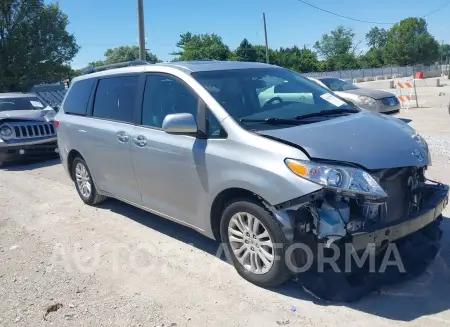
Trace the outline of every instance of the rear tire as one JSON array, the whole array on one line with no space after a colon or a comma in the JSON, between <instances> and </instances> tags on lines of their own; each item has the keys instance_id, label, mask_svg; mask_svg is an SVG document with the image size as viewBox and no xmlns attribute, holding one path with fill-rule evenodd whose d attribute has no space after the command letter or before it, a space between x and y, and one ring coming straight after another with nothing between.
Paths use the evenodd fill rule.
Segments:
<instances>
[{"instance_id":1,"label":"rear tire","mask_svg":"<svg viewBox=\"0 0 450 327\"><path fill-rule=\"evenodd\" d=\"M288 245L288 243L280 226L270 212L260 202L250 199L238 199L227 205L222 215L220 229L221 237L227 258L233 263L236 270L246 280L258 286L265 287L275 287L285 282L291 278L292 274L287 265L285 256Z\"/></svg>"},{"instance_id":2,"label":"rear tire","mask_svg":"<svg viewBox=\"0 0 450 327\"><path fill-rule=\"evenodd\" d=\"M72 174L75 186L78 193L80 197L85 204L92 205L96 205L102 202L107 199L107 197L99 194L93 182L92 176L86 163L82 158L78 157L74 159L72 166Z\"/></svg>"}]
</instances>

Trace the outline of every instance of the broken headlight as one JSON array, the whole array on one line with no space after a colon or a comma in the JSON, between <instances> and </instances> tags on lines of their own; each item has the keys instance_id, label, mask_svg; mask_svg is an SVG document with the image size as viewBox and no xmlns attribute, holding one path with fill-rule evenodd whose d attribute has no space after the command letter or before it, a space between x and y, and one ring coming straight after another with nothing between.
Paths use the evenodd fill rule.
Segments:
<instances>
[{"instance_id":1,"label":"broken headlight","mask_svg":"<svg viewBox=\"0 0 450 327\"><path fill-rule=\"evenodd\" d=\"M291 159L286 159L285 162L291 171L297 175L308 180L324 186L335 191L339 194L350 197L363 197L369 200L380 201L385 201L387 197L386 193L374 178L367 172L357 168L342 166L338 166Z\"/></svg>"}]
</instances>

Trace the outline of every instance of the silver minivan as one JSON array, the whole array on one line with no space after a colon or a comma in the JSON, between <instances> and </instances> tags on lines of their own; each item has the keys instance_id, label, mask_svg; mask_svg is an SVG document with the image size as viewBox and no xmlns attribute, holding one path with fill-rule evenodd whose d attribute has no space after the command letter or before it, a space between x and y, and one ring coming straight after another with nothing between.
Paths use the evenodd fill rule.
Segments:
<instances>
[{"instance_id":1,"label":"silver minivan","mask_svg":"<svg viewBox=\"0 0 450 327\"><path fill-rule=\"evenodd\" d=\"M428 147L424 139L407 124L396 118L360 110L336 96L329 90L287 69L262 63L199 61L139 65L89 72L73 80L55 121L61 159L81 198L86 204L95 205L111 197L187 226L223 243L228 258L243 277L254 284L267 287L278 285L291 278L308 259L306 253L316 255L316 251L306 251L304 246L292 250L291 245L306 244L315 249L319 243L328 248L335 244L350 243L355 251L362 251L370 244L375 244L378 249L439 222L448 198L448 186L426 180L425 171L431 163Z\"/></svg>"}]
</instances>

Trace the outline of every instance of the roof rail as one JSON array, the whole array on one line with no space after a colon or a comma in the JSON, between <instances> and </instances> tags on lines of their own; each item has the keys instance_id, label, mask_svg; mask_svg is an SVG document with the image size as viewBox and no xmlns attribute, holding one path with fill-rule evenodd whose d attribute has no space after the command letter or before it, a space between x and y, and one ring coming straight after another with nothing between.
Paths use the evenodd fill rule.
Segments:
<instances>
[{"instance_id":1,"label":"roof rail","mask_svg":"<svg viewBox=\"0 0 450 327\"><path fill-rule=\"evenodd\" d=\"M106 65L90 68L86 69L83 73L83 75L105 70L113 69L118 68L133 66L148 65L152 64L151 62L143 60L134 60L132 61L124 62Z\"/></svg>"}]
</instances>

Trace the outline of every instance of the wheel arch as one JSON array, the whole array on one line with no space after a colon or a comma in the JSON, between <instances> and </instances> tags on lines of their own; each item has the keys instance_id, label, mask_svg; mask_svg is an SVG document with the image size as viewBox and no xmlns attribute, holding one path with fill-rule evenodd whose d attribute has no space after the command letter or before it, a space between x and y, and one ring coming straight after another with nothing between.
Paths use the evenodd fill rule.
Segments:
<instances>
[{"instance_id":1,"label":"wheel arch","mask_svg":"<svg viewBox=\"0 0 450 327\"><path fill-rule=\"evenodd\" d=\"M250 199L255 200L262 203L266 201L262 197L255 193L247 189L236 187L231 187L221 191L219 194L217 194L212 203L209 215L211 229L215 239L220 241L220 224L222 213L225 208L227 204L234 200L239 199Z\"/></svg>"},{"instance_id":2,"label":"wheel arch","mask_svg":"<svg viewBox=\"0 0 450 327\"><path fill-rule=\"evenodd\" d=\"M294 233L294 220L287 211L281 210L276 210L272 204L271 204L258 194L245 188L231 187L233 188L228 188L220 192L214 199L212 203L209 215L209 220L211 228L212 234L216 240L221 241L220 232L220 225L223 211L230 202L237 199L247 199L257 201L263 205L273 217L275 221L279 224L287 240L291 242L293 241Z\"/></svg>"}]
</instances>

